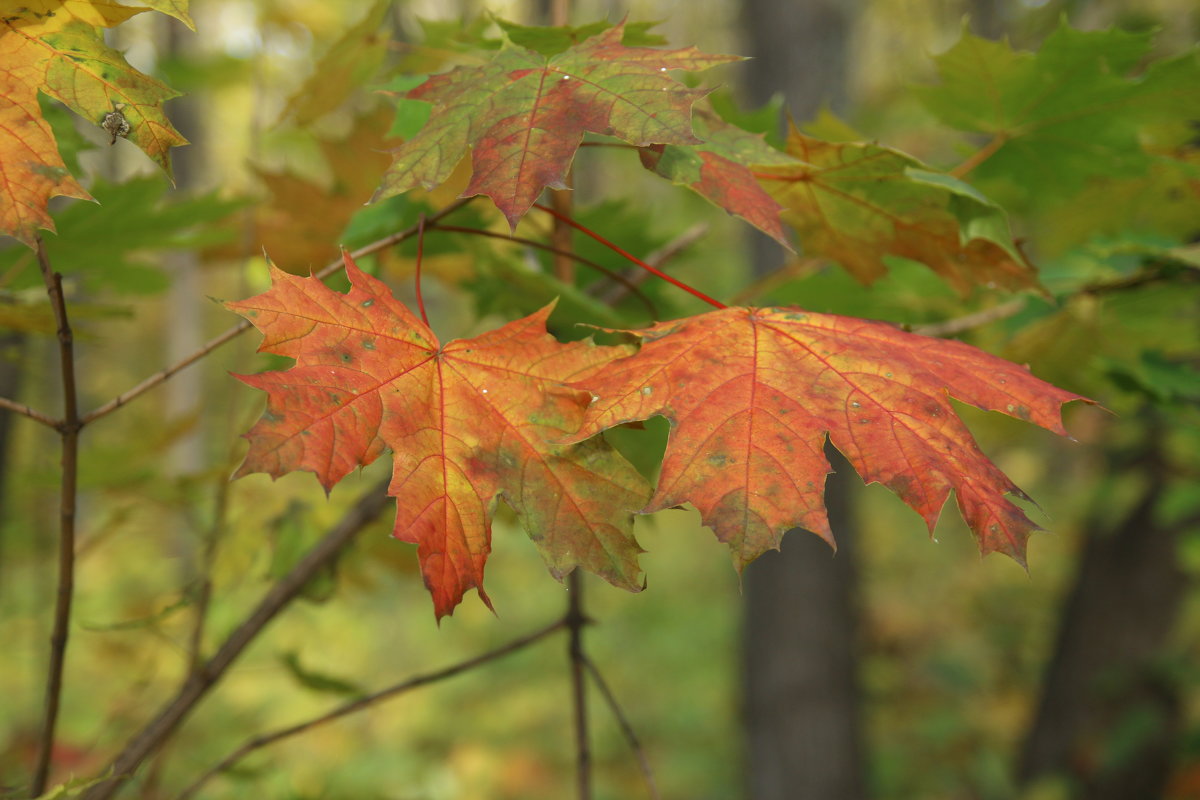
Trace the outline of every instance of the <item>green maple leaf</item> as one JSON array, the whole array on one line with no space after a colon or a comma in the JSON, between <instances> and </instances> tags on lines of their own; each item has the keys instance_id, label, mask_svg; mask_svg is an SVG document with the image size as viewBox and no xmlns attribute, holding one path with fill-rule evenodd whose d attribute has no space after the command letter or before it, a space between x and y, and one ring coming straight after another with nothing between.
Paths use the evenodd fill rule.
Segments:
<instances>
[{"instance_id":1,"label":"green maple leaf","mask_svg":"<svg viewBox=\"0 0 1200 800\"><path fill-rule=\"evenodd\" d=\"M995 151L974 172L980 179L1002 177L1018 185L1036 186L1039 196L1069 194L1094 176L1128 176L1144 173L1152 157L1142 150L1139 135L1147 124L1190 120L1200 115L1200 49L1153 65L1138 77L1129 77L1149 52L1154 34L1115 30L1086 32L1071 29L1064 24L1048 37L1037 54L1013 50L1007 43L990 41L967 34L951 49L935 59L941 84L917 89L925 105L945 123L960 130L992 135Z\"/></svg>"},{"instance_id":2,"label":"green maple leaf","mask_svg":"<svg viewBox=\"0 0 1200 800\"><path fill-rule=\"evenodd\" d=\"M619 25L551 57L509 42L484 66L458 68L433 77L406 94L405 98L432 103L431 117L419 134L392 152L395 159L383 178L377 200L420 186L430 188L445 181L470 148L474 172L463 196L483 194L492 198L513 227L545 187L563 188L567 171L585 132L611 135L638 146L699 143L692 130L691 105L706 91L687 88L665 74L672 69L700 70L738 59L734 56L702 54L695 48L668 50L627 46L623 44L624 25Z\"/></svg>"}]
</instances>

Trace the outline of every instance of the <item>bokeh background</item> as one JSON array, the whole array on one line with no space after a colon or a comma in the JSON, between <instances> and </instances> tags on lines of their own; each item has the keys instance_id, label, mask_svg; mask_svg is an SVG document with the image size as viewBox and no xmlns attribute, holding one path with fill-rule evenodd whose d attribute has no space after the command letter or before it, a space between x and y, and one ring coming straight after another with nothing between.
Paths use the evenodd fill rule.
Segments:
<instances>
[{"instance_id":1,"label":"bokeh background","mask_svg":"<svg viewBox=\"0 0 1200 800\"><path fill-rule=\"evenodd\" d=\"M1190 276L1122 291L1083 293L1057 309L1037 305L963 336L1113 410L1068 409L1075 442L964 407L984 450L1039 503L1027 571L1000 556L983 559L952 505L931 540L920 519L887 492L842 471L830 491L842 547L837 555L800 531L738 578L727 552L687 509L638 519L648 589L634 596L587 578L588 648L637 730L664 798L997 799L1200 797L1200 594L1200 481L1197 422L1200 292ZM193 0L198 34L161 15L143 14L111 33L132 64L186 93L166 108L193 145L176 153L176 189L134 148L46 104L65 152L102 206L62 202L54 257L73 288L84 407L100 404L237 321L213 299L239 299L266 288L265 252L284 269L304 273L454 197L453 186L363 210L383 167L396 107L374 89L405 89L402 74L434 72L471 57L463 31L495 32L485 13L532 25L549 17L546 2ZM280 365L257 354L251 333L86 432L82 462L78 591L58 747L59 780L92 775L172 692L191 661L200 584L213 583L201 651L210 651L269 587L387 468L379 462L325 496L310 475L230 480L263 399L229 376ZM863 134L946 168L979 143L939 126L909 89L936 80L931 59L967 30L1032 50L1065 18L1076 28L1160 29L1155 56L1182 52L1200 36L1200 12L1192 1L1000 2L996 0L687 0L625 3L571 0L571 22L653 20L670 43L756 57L702 77L765 130L775 128L781 103L802 124L832 113ZM356 696L492 648L558 617L567 599L511 516L500 514L487 576L495 616L472 596L438 627L411 548L390 539L387 511L320 582L270 626L125 795L167 799L250 735L302 720ZM565 639L555 637L503 660L257 752L205 787L201 797L450 799L570 797L574 770ZM961 299L917 264L895 263L891 275L867 290L833 267L790 258L739 223L599 147L576 160L576 214L636 254L700 236L670 261L673 272L723 300L784 303L917 325L946 319L998 302L996 292ZM58 439L36 424L0 416L0 787L19 788L33 759L53 598ZM1137 187L1098 178L1074 199L1049 209L1014 186L987 187L1014 212L1014 224L1053 290L1143 267L1128 242L1186 242L1200 233L1200 202L1193 178L1171 206L1142 204ZM536 253L478 238L456 243L443 233L428 242L425 293L439 335L468 336L538 306L554 293ZM43 408L57 407L57 356L29 253L0 242L0 394ZM622 732L594 694L591 701L598 799L649 797ZM397 248L367 265L410 300L413 248ZM560 320L639 320L627 298L613 313L581 291ZM688 296L647 283L666 317L702 311ZM649 464L666 431L654 422L629 452ZM614 256L579 239L580 252L622 270ZM503 229L493 213L471 209L476 224ZM1095 206L1111 206L1110 221L1093 222Z\"/></svg>"}]
</instances>

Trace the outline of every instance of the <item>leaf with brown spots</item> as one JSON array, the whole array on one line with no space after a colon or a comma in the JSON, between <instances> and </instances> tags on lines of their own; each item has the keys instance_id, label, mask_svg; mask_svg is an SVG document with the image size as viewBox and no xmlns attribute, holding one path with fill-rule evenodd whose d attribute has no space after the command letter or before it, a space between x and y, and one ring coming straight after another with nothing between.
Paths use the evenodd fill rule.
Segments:
<instances>
[{"instance_id":1,"label":"leaf with brown spots","mask_svg":"<svg viewBox=\"0 0 1200 800\"><path fill-rule=\"evenodd\" d=\"M829 142L807 136L793 127L785 145L792 163L768 163L752 168L768 193L783 207L782 219L794 229L804 254L832 259L864 283L871 283L886 273L886 257L902 257L925 264L963 294L978 285L994 284L1007 289L1040 288L1034 270L1014 244L1005 213L967 184L947 174L936 172L900 151L869 143Z\"/></svg>"},{"instance_id":2,"label":"leaf with brown spots","mask_svg":"<svg viewBox=\"0 0 1200 800\"><path fill-rule=\"evenodd\" d=\"M60 101L101 128L107 114L120 113L128 124L127 137L170 174L170 148L187 143L164 116L162 102L178 94L162 83L133 69L119 52L105 45L100 27L110 27L148 9L127 7L108 0L31 0L0 16L0 232L32 246L38 228L54 229L46 207L50 197L61 195L90 200L88 194L67 171L48 123L42 118L37 97L39 92ZM171 9L186 14L186 3L174 2Z\"/></svg>"},{"instance_id":3,"label":"leaf with brown spots","mask_svg":"<svg viewBox=\"0 0 1200 800\"><path fill-rule=\"evenodd\" d=\"M420 185L428 189L443 182L470 149L474 174L463 196L483 194L492 198L513 227L546 187L561 188L585 132L611 135L638 146L699 143L692 130L691 106L706 91L687 88L666 74L669 70L700 70L739 59L734 56L704 54L693 48L667 50L623 45L624 25L618 25L551 57L508 42L488 63L475 67L461 67L433 77L405 94L405 98L432 103L431 115L421 132L396 150L377 197L388 197Z\"/></svg>"},{"instance_id":4,"label":"leaf with brown spots","mask_svg":"<svg viewBox=\"0 0 1200 800\"><path fill-rule=\"evenodd\" d=\"M1028 533L1037 528L1006 495L1026 496L982 453L949 402L950 398L1020 418L1065 436L1059 407L1082 397L1040 381L1023 368L962 343L906 333L884 323L783 308L759 309L734 307L635 331L643 343L637 353L574 385L595 395L581 430L571 439L580 440L613 426L661 415L672 424L657 490L645 513L691 502L720 539L731 546L738 567L777 546L785 530L803 526L833 544L822 496L829 465L822 451L827 437L848 459L865 481L885 484L923 517L931 531L951 490L983 553L1000 550L1023 564Z\"/></svg>"},{"instance_id":5,"label":"leaf with brown spots","mask_svg":"<svg viewBox=\"0 0 1200 800\"><path fill-rule=\"evenodd\" d=\"M313 277L298 277L272 268L273 288L255 298L227 304L264 332L261 350L294 358L295 367L240 378L269 394L266 413L247 435L251 448L237 475L261 471L276 477L295 470L313 471L327 491L353 470L392 450L393 472L389 493L398 498L395 537L415 544L438 617L451 613L466 591L475 587L486 604L482 573L490 550L491 522L498 498L511 505L557 578L580 566L634 592L641 587L631 512L644 504L650 490L636 470L599 438L573 446L558 443L581 423L590 395L565 383L587 378L630 350L626 347L599 347L587 342L559 343L545 331L549 308L472 339L443 343L381 284L344 257L351 286L348 295L335 292Z\"/></svg>"}]
</instances>

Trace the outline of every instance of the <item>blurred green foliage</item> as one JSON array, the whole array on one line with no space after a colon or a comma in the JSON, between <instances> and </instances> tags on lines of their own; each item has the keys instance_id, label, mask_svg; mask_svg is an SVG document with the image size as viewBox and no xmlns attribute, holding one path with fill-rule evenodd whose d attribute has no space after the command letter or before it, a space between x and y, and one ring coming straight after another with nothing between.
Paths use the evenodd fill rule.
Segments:
<instances>
[{"instance_id":1,"label":"blurred green foliage","mask_svg":"<svg viewBox=\"0 0 1200 800\"><path fill-rule=\"evenodd\" d=\"M966 525L948 508L930 545L918 518L877 485L854 492L865 523L862 671L875 797L1017 797L1009 768L1028 721L1088 519L1127 511L1139 480L1111 464L1162 429L1173 470L1157 513L1174 520L1196 517L1200 468L1200 278L1194 244L1200 212L1194 131L1163 120L1164 112L1194 114L1196 55L1175 55L1141 71L1155 40L1143 24L1135 32L1069 30L1036 8L1009 22L1022 48L1049 42L1036 56L970 37L934 61L941 71L982 53L1007 76L1006 104L987 108L970 83L922 89L923 108L906 91L913 78L893 63L875 67L873 105L845 122L826 116L804 130L830 138L852 125L879 142L901 141L925 162L949 169L998 129L1036 125L1046 140L1006 145L966 180L1007 209L1054 302L1029 297L1019 312L961 335L1117 412L1069 411L1078 444L964 408L984 450L1046 509L1047 534L1031 540L1031 576L1002 558L980 562ZM213 582L200 642L209 653L289 564L383 473L377 463L324 499L308 476L228 482L260 400L227 376L263 368L247 337L203 362L203 406L195 417L172 418L154 393L85 432L77 626L73 628L58 756L62 779L94 773L175 688L193 656L200 585ZM199 188L172 193L158 177L88 182L100 205L72 203L56 213L58 236L47 236L52 261L72 286L85 403L92 408L166 364L162 338L176 318L157 297L171 280L157 265L165 249L200 251L205 294L234 298L260 291L266 274L246 205L263 192L247 162L286 168L331 186L339 180L314 143L348 133L349 121L385 101L377 94L355 91L304 130L272 127L315 63L369 12L368 3L215 2L202 48L158 54L178 85L200 92L211 139ZM558 617L567 599L511 518L497 523L487 586L499 616L470 601L437 628L411 548L390 539L386 513L307 594L275 622L192 717L161 758L135 779L130 795L169 796L249 736L321 713L343 700L492 648ZM557 798L567 794L572 767L565 641L556 637L484 668L260 751L208 785L204 797ZM637 596L587 581L588 647L636 727L666 797L724 800L742 787L737 698L739 587L726 550L684 509L638 520L649 587ZM868 291L834 265L796 261L762 283L751 280L738 223L640 169L633 154L588 146L576 160L577 218L640 257L655 252L704 219L708 235L668 261L671 272L717 296L923 325L998 306L1009 296L983 287L962 299L924 267L901 259ZM22 785L33 756L52 595L58 437L18 419L5 456L0 514L0 698L0 787ZM572 287L554 278L548 254L517 244L430 230L425 240L425 299L440 335L465 336L560 297L553 322L563 337L650 321L646 306L582 266ZM55 409L57 368L47 307L20 319L38 273L24 250L0 248L0 323L24 334L22 403ZM434 73L466 57L469 42L501 36L486 19L413 24L405 7L386 18L395 35L391 57L364 82L402 93L405 72ZM1200 655L1200 598L1190 596L1166 663L1187 695L1179 785L1200 765L1200 698L1193 664ZM591 695L598 799L645 796L636 764L600 697ZM343 244L354 247L405 227L454 198L460 183L367 206L344 221ZM939 50L959 23L935 10L914 15L906 2L873 2L864 17ZM643 471L651 472L668 427L658 419L608 435ZM411 301L415 241L364 262ZM663 319L698 311L696 302L657 280L638 285ZM745 113L719 93L711 101L722 117L759 132L774 129L780 106ZM1101 757L1115 761L1158 723L1135 714L1121 724ZM46 111L72 171L85 143L51 106ZM544 34L506 23L507 38L551 51L581 32ZM496 232L508 225L478 203L443 222ZM575 237L579 254L623 275L629 266L586 237ZM1024 800L1070 797L1065 779L1047 779L1024 791ZM1069 120L1030 116L1020 101L1033 82L1048 87L1041 109ZM205 303L201 334L215 335L236 321L216 304ZM172 468L174 447L198 441L205 468ZM732 46L699 27L700 13L680 24L711 53ZM1182 538L1180 563L1200 575L1200 529ZM1090 64L1103 76L1085 93L1062 76ZM401 104L392 133L412 135L422 110ZM543 238L547 224L531 216L517 234ZM1147 84L1160 87L1149 105L1136 100ZM150 31L130 44L162 49ZM295 140L282 156L263 142Z\"/></svg>"}]
</instances>

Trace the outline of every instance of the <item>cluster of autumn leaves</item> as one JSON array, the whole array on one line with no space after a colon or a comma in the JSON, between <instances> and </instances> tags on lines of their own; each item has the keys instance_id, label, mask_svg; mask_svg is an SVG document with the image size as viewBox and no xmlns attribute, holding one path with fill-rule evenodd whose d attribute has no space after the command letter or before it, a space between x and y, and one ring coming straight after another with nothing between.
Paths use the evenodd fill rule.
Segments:
<instances>
[{"instance_id":1,"label":"cluster of autumn leaves","mask_svg":"<svg viewBox=\"0 0 1200 800\"><path fill-rule=\"evenodd\" d=\"M426 324L347 257L348 294L275 269L267 293L228 305L263 331L263 350L295 359L293 368L241 378L268 393L268 410L247 436L251 448L239 473L313 471L327 490L350 472L391 451L397 538L415 543L438 616L450 613L472 587L485 599L483 579L496 503L510 504L557 577L580 566L632 591L642 586L633 516L688 503L731 549L739 566L778 544L785 530L802 526L832 542L823 502L827 436L865 480L884 483L933 526L951 490L984 552L1001 551L1021 561L1033 523L1006 497L1022 493L981 453L947 398L1017 417L1062 434L1061 404L1081 397L1046 384L1019 367L966 345L906 333L886 324L785 308L726 308L632 332L637 346L557 342L545 329L549 308L475 338L441 343ZM546 188L561 188L584 136L610 136L630 147L647 169L702 196L804 254L834 261L867 282L883 274L889 256L921 261L961 291L981 283L1037 291L1035 272L1013 242L1004 212L957 177L878 144L817 139L792 128L782 150L722 119L669 73L709 68L736 57L627 44L627 26L541 30L503 24L506 44L483 63L435 75L396 99L428 105L428 122L393 153L375 198L440 185L465 157L472 162L466 195L488 195L513 227ZM0 95L10 100L11 125L3 127L0 230L29 244L37 229L53 226L45 205L51 195L88 196L63 165L36 101L39 90L98 123L116 108L129 121L129 138L167 169L169 148L183 142L161 111L172 90L136 72L103 44L97 32L141 11L95 2L60 4L42 0L0 20ZM968 36L943 65L961 63L977 51L998 61L993 96L950 103L960 84L945 74L945 95L931 89L930 108L945 107L960 127L995 135L995 151L1043 132L1057 138L1124 98L1149 120L1183 97L1197 70L1196 59L1172 62L1134 82L1108 70L1101 90L1065 111L1055 94L1077 61L1100 67L1106 43L1063 27L1044 47L1045 61L998 55ZM671 432L655 488L603 439L602 431L658 415L670 420ZM167 0L147 4L173 13Z\"/></svg>"}]
</instances>

